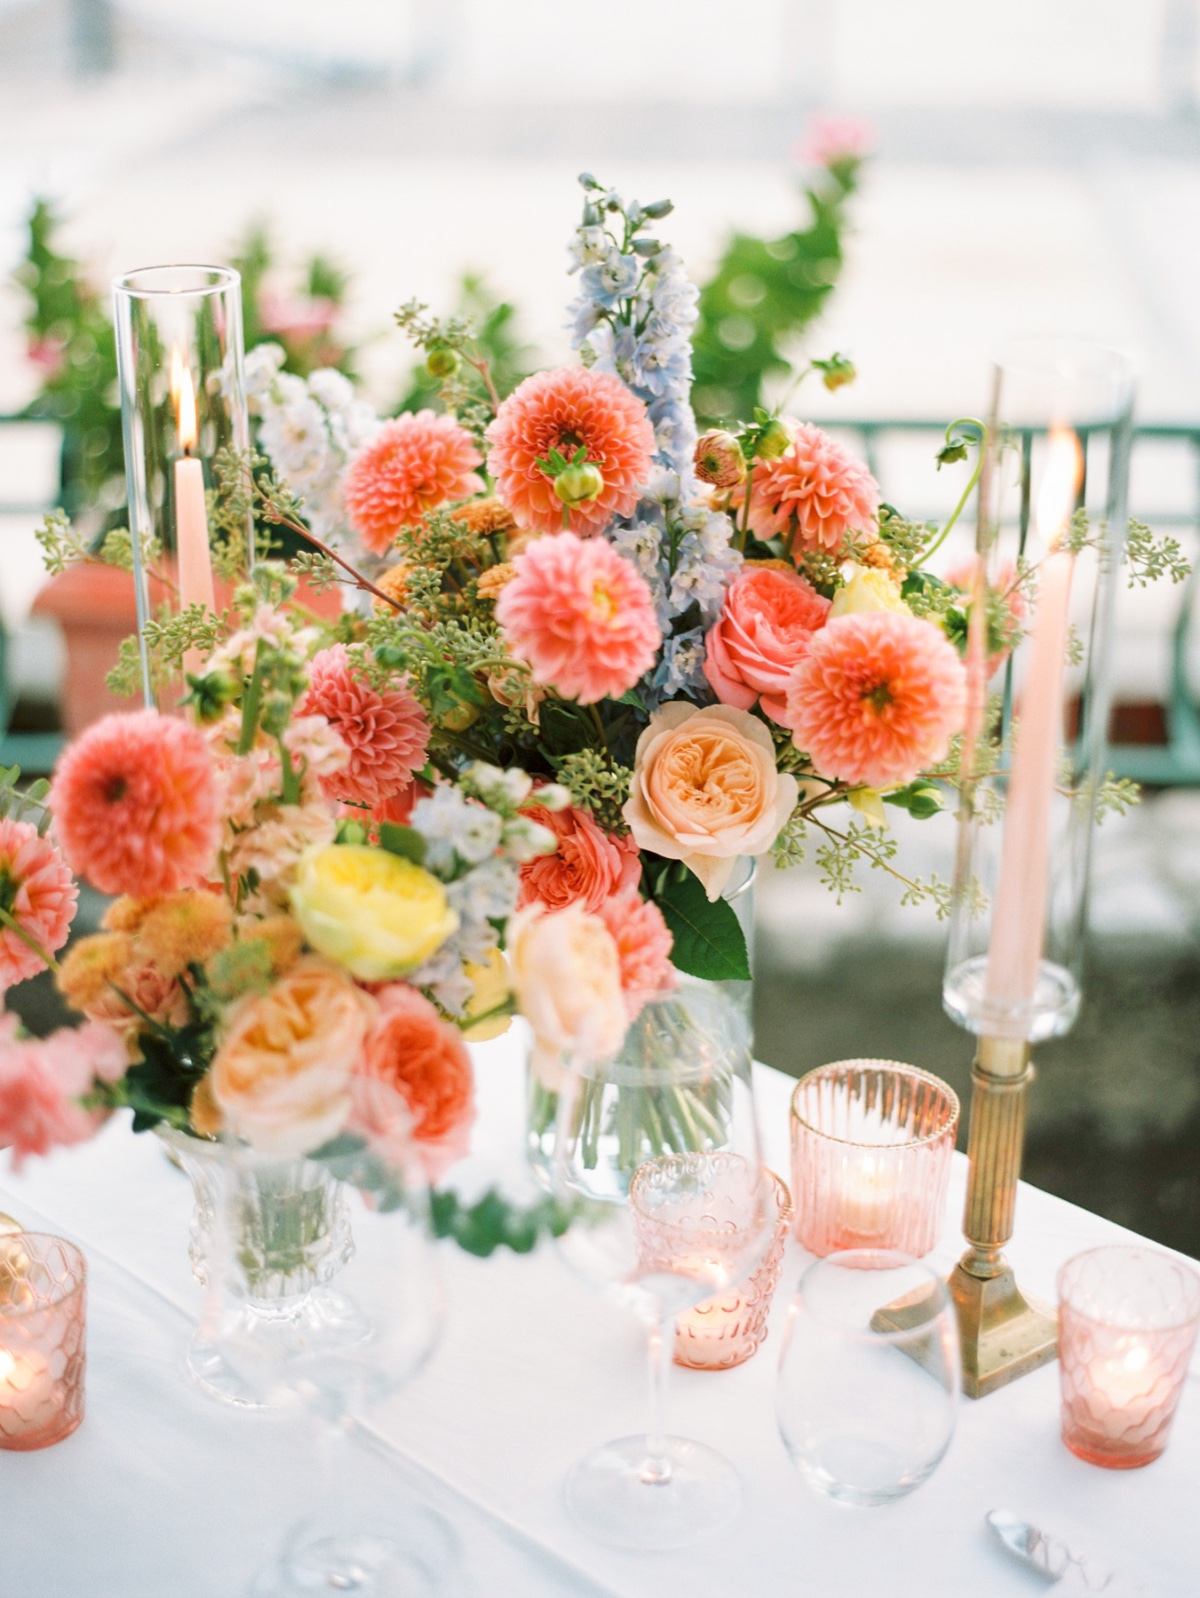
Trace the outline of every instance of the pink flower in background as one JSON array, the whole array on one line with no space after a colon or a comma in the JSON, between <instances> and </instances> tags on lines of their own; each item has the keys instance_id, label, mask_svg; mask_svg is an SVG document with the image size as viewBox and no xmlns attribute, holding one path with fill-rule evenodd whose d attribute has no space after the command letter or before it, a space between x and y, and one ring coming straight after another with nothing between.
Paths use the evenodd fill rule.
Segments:
<instances>
[{"instance_id":1,"label":"pink flower in background","mask_svg":"<svg viewBox=\"0 0 1200 1598\"><path fill-rule=\"evenodd\" d=\"M381 693L353 671L346 646L338 644L317 653L310 664L310 687L297 709L302 715L316 713L325 716L349 750L349 760L336 774L322 778L323 791L331 798L375 806L411 782L414 771L424 765L430 730L424 711L404 682Z\"/></svg>"},{"instance_id":2,"label":"pink flower in background","mask_svg":"<svg viewBox=\"0 0 1200 1598\"><path fill-rule=\"evenodd\" d=\"M602 539L584 541L569 533L538 540L516 559L517 575L506 585L496 602L496 616L512 653L530 664L535 681L585 705L628 692L652 665L662 638L649 588L635 568Z\"/></svg>"},{"instance_id":3,"label":"pink flower in background","mask_svg":"<svg viewBox=\"0 0 1200 1598\"><path fill-rule=\"evenodd\" d=\"M57 848L30 823L0 817L0 908L46 953L52 955L64 944L75 913L78 891L71 872ZM0 992L44 970L44 962L12 927L0 926Z\"/></svg>"},{"instance_id":4,"label":"pink flower in background","mask_svg":"<svg viewBox=\"0 0 1200 1598\"><path fill-rule=\"evenodd\" d=\"M87 728L59 759L49 800L58 836L68 863L102 892L142 897L202 885L213 866L221 828L220 786L204 735L190 723L149 710L109 715Z\"/></svg>"},{"instance_id":5,"label":"pink flower in background","mask_svg":"<svg viewBox=\"0 0 1200 1598\"><path fill-rule=\"evenodd\" d=\"M356 1116L371 1120L371 1093L361 1091L362 1083L382 1083L401 1097L411 1117L411 1133L429 1180L437 1180L449 1166L469 1152L469 1132L475 1116L473 1067L459 1029L443 1021L430 1001L405 983L395 982L374 990L380 1011L366 1034L361 1060L352 1087Z\"/></svg>"},{"instance_id":6,"label":"pink flower in background","mask_svg":"<svg viewBox=\"0 0 1200 1598\"><path fill-rule=\"evenodd\" d=\"M957 653L935 625L907 614L880 611L855 613L833 620L817 635L789 685L787 708L795 745L808 754L818 772L856 786L888 788L907 784L925 767L944 758L952 735L961 729L965 710L965 671Z\"/></svg>"},{"instance_id":7,"label":"pink flower in background","mask_svg":"<svg viewBox=\"0 0 1200 1598\"><path fill-rule=\"evenodd\" d=\"M817 112L811 116L804 139L799 142L796 153L801 161L830 167L841 160L861 160L870 152L876 141L876 130L868 120L831 112Z\"/></svg>"},{"instance_id":8,"label":"pink flower in background","mask_svg":"<svg viewBox=\"0 0 1200 1598\"><path fill-rule=\"evenodd\" d=\"M348 518L368 549L376 555L385 554L403 527L415 525L425 513L449 501L467 498L481 491L485 485L474 469L482 460L469 434L453 417L424 410L405 414L384 423L377 434L351 461L344 480L343 499Z\"/></svg>"},{"instance_id":9,"label":"pink flower in background","mask_svg":"<svg viewBox=\"0 0 1200 1598\"><path fill-rule=\"evenodd\" d=\"M630 889L606 901L598 911L616 944L619 958L621 983L629 1020L634 1020L645 1004L656 995L676 987L677 973L670 959L674 939L657 904L642 899L635 889Z\"/></svg>"},{"instance_id":10,"label":"pink flower in background","mask_svg":"<svg viewBox=\"0 0 1200 1598\"><path fill-rule=\"evenodd\" d=\"M780 458L755 462L751 492L750 527L762 539L794 531L797 550L818 549L837 555L848 532L875 537L880 496L878 485L864 464L817 426L785 420L793 435L792 445ZM735 504L743 502L744 488L734 495Z\"/></svg>"},{"instance_id":11,"label":"pink flower in background","mask_svg":"<svg viewBox=\"0 0 1200 1598\"><path fill-rule=\"evenodd\" d=\"M563 529L563 505L550 478L536 464L555 449L569 461L582 446L605 480L598 498L571 508L568 529L585 536L603 531L615 516L629 514L638 502L640 485L646 480L655 448L654 432L644 405L618 377L580 367L544 371L527 378L506 398L488 429L489 469L496 480L496 492L521 527L548 533Z\"/></svg>"},{"instance_id":12,"label":"pink flower in background","mask_svg":"<svg viewBox=\"0 0 1200 1598\"><path fill-rule=\"evenodd\" d=\"M261 326L266 332L303 339L314 338L329 332L338 316L338 307L335 301L323 296L299 297L269 286L258 295L258 310Z\"/></svg>"},{"instance_id":13,"label":"pink flower in background","mask_svg":"<svg viewBox=\"0 0 1200 1598\"><path fill-rule=\"evenodd\" d=\"M745 566L727 589L720 618L706 635L703 671L720 702L749 711L758 700L764 713L782 724L786 716L785 695L791 672L806 653L813 634L825 623L831 604L797 574L764 567Z\"/></svg>"},{"instance_id":14,"label":"pink flower in background","mask_svg":"<svg viewBox=\"0 0 1200 1598\"><path fill-rule=\"evenodd\" d=\"M557 848L554 854L538 856L520 866L520 906L538 901L551 909L560 909L578 901L590 912L601 911L605 903L627 886L635 886L640 876L640 855L632 837L620 837L603 832L586 810L570 807L555 812L540 806L531 806L522 813L548 828L557 838Z\"/></svg>"},{"instance_id":15,"label":"pink flower in background","mask_svg":"<svg viewBox=\"0 0 1200 1598\"><path fill-rule=\"evenodd\" d=\"M94 1077L111 1083L123 1075L128 1060L119 1037L105 1026L89 1024L77 1030L63 1028L46 1039L17 1039L17 1018L8 1014L0 1019L0 1144L11 1148L15 1170L29 1154L45 1155L54 1147L79 1143L91 1137L105 1118L102 1112L84 1110L77 1100L91 1088Z\"/></svg>"}]
</instances>

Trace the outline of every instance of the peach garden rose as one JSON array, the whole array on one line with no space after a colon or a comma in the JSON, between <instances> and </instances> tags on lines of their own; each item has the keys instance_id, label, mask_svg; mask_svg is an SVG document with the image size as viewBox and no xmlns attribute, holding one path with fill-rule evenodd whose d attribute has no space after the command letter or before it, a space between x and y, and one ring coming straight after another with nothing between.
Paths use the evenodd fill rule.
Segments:
<instances>
[{"instance_id":1,"label":"peach garden rose","mask_svg":"<svg viewBox=\"0 0 1200 1598\"><path fill-rule=\"evenodd\" d=\"M318 956L303 957L267 991L246 996L231 1010L209 1074L210 1091L228 1129L265 1154L295 1157L314 1150L342 1129L351 1109L351 1074L362 1053L364 1038L378 1005L341 970Z\"/></svg>"},{"instance_id":2,"label":"peach garden rose","mask_svg":"<svg viewBox=\"0 0 1200 1598\"><path fill-rule=\"evenodd\" d=\"M507 945L513 985L522 1011L536 1038L530 1064L543 1087L557 1091L564 1057L572 1055L597 1062L617 1052L625 1036L627 1014L618 947L603 920L587 912L579 900L565 909L550 912L538 902L517 911L508 922Z\"/></svg>"},{"instance_id":3,"label":"peach garden rose","mask_svg":"<svg viewBox=\"0 0 1200 1598\"><path fill-rule=\"evenodd\" d=\"M700 708L683 701L664 704L638 739L631 792L622 812L640 849L668 858L684 861L703 884L710 902L717 899L730 880L737 857L761 854L769 848L798 801L797 779L776 769L773 740L765 725L749 712L725 705Z\"/></svg>"}]
</instances>

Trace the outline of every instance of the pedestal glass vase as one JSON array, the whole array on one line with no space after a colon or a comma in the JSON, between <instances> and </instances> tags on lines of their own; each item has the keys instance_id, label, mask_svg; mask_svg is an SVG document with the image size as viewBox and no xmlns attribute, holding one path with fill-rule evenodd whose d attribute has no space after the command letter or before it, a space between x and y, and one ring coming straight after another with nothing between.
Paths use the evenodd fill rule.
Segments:
<instances>
[{"instance_id":1,"label":"pedestal glass vase","mask_svg":"<svg viewBox=\"0 0 1200 1598\"><path fill-rule=\"evenodd\" d=\"M230 1152L224 1145L161 1126L156 1130L168 1151L193 1184L194 1203L189 1252L196 1281L211 1291L218 1283L218 1223L234 1236L246 1287L240 1310L247 1320L274 1324L283 1307L291 1313L316 1289L332 1281L352 1255L354 1246L343 1189L325 1165L303 1159L243 1163L230 1169ZM186 1359L188 1373L210 1396L241 1407L262 1408L264 1397L228 1364L215 1338L210 1304L189 1344Z\"/></svg>"},{"instance_id":2,"label":"pedestal glass vase","mask_svg":"<svg viewBox=\"0 0 1200 1598\"><path fill-rule=\"evenodd\" d=\"M248 452L250 439L245 392L240 276L230 268L171 264L128 272L114 282L115 330L122 412L129 513L145 703L171 709L184 689L182 679L154 673L145 646L145 622L171 616L194 604L210 611L221 608L222 573L231 561L248 566L253 557L253 528L249 517L235 529L213 515L205 495L215 488L222 451Z\"/></svg>"}]
</instances>

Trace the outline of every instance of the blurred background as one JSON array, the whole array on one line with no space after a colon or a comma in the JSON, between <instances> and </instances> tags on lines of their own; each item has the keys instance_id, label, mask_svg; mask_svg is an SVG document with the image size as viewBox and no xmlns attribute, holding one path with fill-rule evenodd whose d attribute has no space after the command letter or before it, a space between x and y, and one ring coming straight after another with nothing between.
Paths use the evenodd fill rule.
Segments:
<instances>
[{"instance_id":1,"label":"blurred background","mask_svg":"<svg viewBox=\"0 0 1200 1598\"><path fill-rule=\"evenodd\" d=\"M762 0L748 11L710 0L205 0L0 0L0 761L46 770L68 730L107 707L101 679L133 614L128 594L46 582L33 532L45 507L62 502L91 532L123 520L124 485L106 285L116 272L167 260L235 261L246 277L248 338L283 341L293 370L334 363L360 377L382 411L422 403L414 356L390 316L410 296L474 314L510 375L565 355L566 239L577 218L579 169L644 200L670 194L678 208L664 229L703 288L696 401L709 415L737 414L786 390L791 362L838 349L854 359L859 380L834 394L805 388L794 408L837 429L868 455L889 499L917 518L946 514L962 482L933 468L940 426L985 407L989 356L1004 336L1020 331L1085 333L1129 350L1141 371L1132 510L1197 553L1200 452L1200 2L1188 0ZM1192 618L1194 583L1126 595L1117 662L1116 768L1148 784L1141 807L1103 827L1097 851L1090 988L1075 1033L1040 1050L1025 1173L1033 1181L1174 1246L1200 1255L1200 627ZM943 929L876 872L837 905L812 863L758 880L757 1052L793 1074L842 1056L883 1055L910 1060L969 1090L968 1041L940 1012ZM949 822L900 817L913 872L949 874ZM33 1025L49 1022L54 998L36 985L22 1001Z\"/></svg>"}]
</instances>

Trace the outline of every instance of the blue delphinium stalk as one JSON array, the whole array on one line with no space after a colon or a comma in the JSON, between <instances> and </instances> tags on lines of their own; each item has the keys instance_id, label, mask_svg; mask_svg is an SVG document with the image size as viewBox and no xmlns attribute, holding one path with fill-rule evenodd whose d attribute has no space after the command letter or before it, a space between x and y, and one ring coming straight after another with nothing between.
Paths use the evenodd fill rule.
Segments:
<instances>
[{"instance_id":1,"label":"blue delphinium stalk","mask_svg":"<svg viewBox=\"0 0 1200 1598\"><path fill-rule=\"evenodd\" d=\"M678 253L646 233L647 226L674 209L667 199L643 207L601 187L589 173L579 178L586 194L582 220L569 247L571 271L579 274L579 295L569 308L571 340L587 365L618 376L645 403L656 436L656 464L633 515L617 520L607 534L617 550L632 562L649 584L665 639L659 663L642 683L642 698L651 706L682 693L703 700L712 698L701 670L704 631L718 618L726 585L742 560L732 545L733 529L728 517L698 502L693 460L697 431L690 401L692 379L691 340L697 316L698 291L687 277Z\"/></svg>"}]
</instances>

